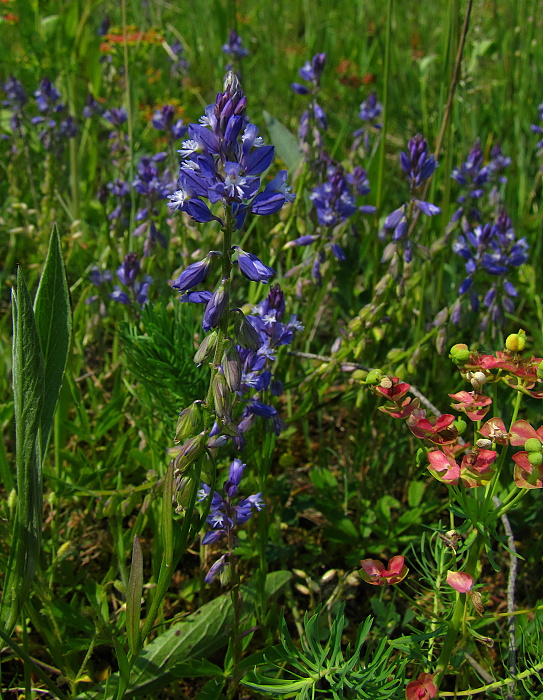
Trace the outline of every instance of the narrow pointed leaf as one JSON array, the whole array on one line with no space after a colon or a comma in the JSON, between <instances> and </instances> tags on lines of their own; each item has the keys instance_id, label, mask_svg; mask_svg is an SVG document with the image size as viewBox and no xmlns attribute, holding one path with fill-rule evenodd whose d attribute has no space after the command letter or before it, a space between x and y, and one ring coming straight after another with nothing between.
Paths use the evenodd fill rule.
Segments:
<instances>
[{"instance_id":1,"label":"narrow pointed leaf","mask_svg":"<svg viewBox=\"0 0 543 700\"><path fill-rule=\"evenodd\" d=\"M58 232L55 225L51 234L48 251L43 272L36 295L34 307L35 320L43 357L45 386L43 408L40 427L40 457L43 462L52 427L55 410L62 384L69 348L71 332L71 313L68 287Z\"/></svg>"},{"instance_id":2,"label":"narrow pointed leaf","mask_svg":"<svg viewBox=\"0 0 543 700\"><path fill-rule=\"evenodd\" d=\"M139 652L141 636L140 626L141 606L141 600L143 589L143 560L140 543L137 535L135 535L133 545L131 569L127 587L126 602L126 620L127 634L129 646L133 654L137 654Z\"/></svg>"},{"instance_id":3,"label":"narrow pointed leaf","mask_svg":"<svg viewBox=\"0 0 543 700\"><path fill-rule=\"evenodd\" d=\"M42 518L42 483L37 441L42 411L44 387L43 364L39 340L31 300L22 273L18 271L16 289L13 293L13 384L16 437L17 508L0 612L0 624L9 636L12 632L35 574L40 546Z\"/></svg>"}]
</instances>

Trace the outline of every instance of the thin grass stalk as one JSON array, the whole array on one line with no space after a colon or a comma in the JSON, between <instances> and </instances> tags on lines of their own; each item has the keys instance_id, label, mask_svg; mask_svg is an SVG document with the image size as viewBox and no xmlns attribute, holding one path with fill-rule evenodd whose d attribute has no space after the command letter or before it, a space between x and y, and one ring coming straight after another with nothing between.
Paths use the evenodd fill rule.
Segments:
<instances>
[{"instance_id":1,"label":"thin grass stalk","mask_svg":"<svg viewBox=\"0 0 543 700\"><path fill-rule=\"evenodd\" d=\"M390 69L390 63L392 24L393 0L388 0L386 20L385 51L383 78L383 92L382 96L383 112L381 135L381 144L378 165L378 173L376 195L376 206L379 214L381 208L383 196L384 184L385 162L389 117L389 91Z\"/></svg>"}]
</instances>

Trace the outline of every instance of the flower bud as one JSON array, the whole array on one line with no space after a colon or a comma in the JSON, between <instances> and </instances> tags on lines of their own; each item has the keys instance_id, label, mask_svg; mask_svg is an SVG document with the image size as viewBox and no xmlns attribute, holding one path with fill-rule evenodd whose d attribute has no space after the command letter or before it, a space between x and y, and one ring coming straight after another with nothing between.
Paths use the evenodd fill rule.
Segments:
<instances>
[{"instance_id":1,"label":"flower bud","mask_svg":"<svg viewBox=\"0 0 543 700\"><path fill-rule=\"evenodd\" d=\"M506 349L511 352L520 352L524 350L526 343L526 334L521 328L518 333L510 334L507 338L505 344Z\"/></svg>"},{"instance_id":2,"label":"flower bud","mask_svg":"<svg viewBox=\"0 0 543 700\"><path fill-rule=\"evenodd\" d=\"M540 453L542 452L532 452L528 453L528 460L532 466L536 467L540 466L543 462L543 454Z\"/></svg>"},{"instance_id":3,"label":"flower bud","mask_svg":"<svg viewBox=\"0 0 543 700\"><path fill-rule=\"evenodd\" d=\"M260 339L257 331L251 323L247 319L241 310L238 309L238 312L235 317L234 328L234 336L237 344L246 349L257 351L261 345Z\"/></svg>"},{"instance_id":4,"label":"flower bud","mask_svg":"<svg viewBox=\"0 0 543 700\"><path fill-rule=\"evenodd\" d=\"M236 346L230 345L223 354L222 363L224 376L231 392L237 392L240 390L241 382L241 377L242 371L240 358Z\"/></svg>"},{"instance_id":5,"label":"flower bud","mask_svg":"<svg viewBox=\"0 0 543 700\"><path fill-rule=\"evenodd\" d=\"M378 369L374 369L367 373L366 379L366 383L372 385L378 385L381 381L383 377L382 371Z\"/></svg>"},{"instance_id":6,"label":"flower bud","mask_svg":"<svg viewBox=\"0 0 543 700\"><path fill-rule=\"evenodd\" d=\"M476 441L476 446L481 449L491 449L492 445L492 440L491 440L487 438L481 438Z\"/></svg>"},{"instance_id":7,"label":"flower bud","mask_svg":"<svg viewBox=\"0 0 543 700\"><path fill-rule=\"evenodd\" d=\"M538 366L536 371L537 373L537 377L539 381L543 381L543 360Z\"/></svg>"},{"instance_id":8,"label":"flower bud","mask_svg":"<svg viewBox=\"0 0 543 700\"><path fill-rule=\"evenodd\" d=\"M192 405L182 411L179 416L176 429L175 441L179 442L186 439L196 431L200 422L201 415L200 410L201 402L194 402Z\"/></svg>"},{"instance_id":9,"label":"flower bud","mask_svg":"<svg viewBox=\"0 0 543 700\"><path fill-rule=\"evenodd\" d=\"M187 469L203 452L206 433L203 432L191 438L190 438L181 446L172 448L168 451L174 460L174 472L175 476L181 476Z\"/></svg>"},{"instance_id":10,"label":"flower bud","mask_svg":"<svg viewBox=\"0 0 543 700\"><path fill-rule=\"evenodd\" d=\"M205 337L199 347L194 357L194 362L199 365L205 361L213 356L217 342L217 333L218 332L214 331Z\"/></svg>"},{"instance_id":11,"label":"flower bud","mask_svg":"<svg viewBox=\"0 0 543 700\"><path fill-rule=\"evenodd\" d=\"M470 383L472 387L476 390L480 389L486 382L487 378L484 372L478 371L474 372L466 372L466 378Z\"/></svg>"},{"instance_id":12,"label":"flower bud","mask_svg":"<svg viewBox=\"0 0 543 700\"><path fill-rule=\"evenodd\" d=\"M524 444L524 449L531 453L540 453L542 450L542 443L536 438L529 438Z\"/></svg>"},{"instance_id":13,"label":"flower bud","mask_svg":"<svg viewBox=\"0 0 543 700\"><path fill-rule=\"evenodd\" d=\"M222 374L218 373L213 380L212 391L216 415L222 418L230 418L231 414L231 405L232 407L231 395L225 378Z\"/></svg>"},{"instance_id":14,"label":"flower bud","mask_svg":"<svg viewBox=\"0 0 543 700\"><path fill-rule=\"evenodd\" d=\"M469 360L471 354L466 344L460 343L461 344L456 344L451 348L449 356L456 365L461 365L466 364Z\"/></svg>"},{"instance_id":15,"label":"flower bud","mask_svg":"<svg viewBox=\"0 0 543 700\"><path fill-rule=\"evenodd\" d=\"M207 331L218 326L224 313L228 306L229 296L224 284L222 282L213 294L205 309L202 325L205 331Z\"/></svg>"}]
</instances>

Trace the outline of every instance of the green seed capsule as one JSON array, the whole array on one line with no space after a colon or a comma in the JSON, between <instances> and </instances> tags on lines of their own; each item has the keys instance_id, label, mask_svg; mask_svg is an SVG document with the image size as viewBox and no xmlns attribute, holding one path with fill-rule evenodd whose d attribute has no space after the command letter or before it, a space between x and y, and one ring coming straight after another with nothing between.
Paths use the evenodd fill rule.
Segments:
<instances>
[{"instance_id":1,"label":"green seed capsule","mask_svg":"<svg viewBox=\"0 0 543 700\"><path fill-rule=\"evenodd\" d=\"M539 453L529 453L528 455L528 459L531 465L535 467L540 466L543 462L543 454Z\"/></svg>"},{"instance_id":2,"label":"green seed capsule","mask_svg":"<svg viewBox=\"0 0 543 700\"><path fill-rule=\"evenodd\" d=\"M541 453L543 447L540 441L536 438L531 438L526 441L524 445L524 449L530 453Z\"/></svg>"}]
</instances>

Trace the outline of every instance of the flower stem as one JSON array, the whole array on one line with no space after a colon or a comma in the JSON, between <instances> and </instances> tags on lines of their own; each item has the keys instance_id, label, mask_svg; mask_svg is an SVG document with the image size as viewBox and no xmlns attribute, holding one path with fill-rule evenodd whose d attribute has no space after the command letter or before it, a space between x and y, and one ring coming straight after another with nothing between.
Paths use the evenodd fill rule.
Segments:
<instances>
[{"instance_id":1,"label":"flower stem","mask_svg":"<svg viewBox=\"0 0 543 700\"><path fill-rule=\"evenodd\" d=\"M459 634L464 624L466 610L467 596L464 592L458 595L452 617L449 623L449 627L437 664L436 669L435 682L438 688L444 676ZM479 532L470 550L466 567L464 572L473 577L478 563L484 540L483 535Z\"/></svg>"}]
</instances>

